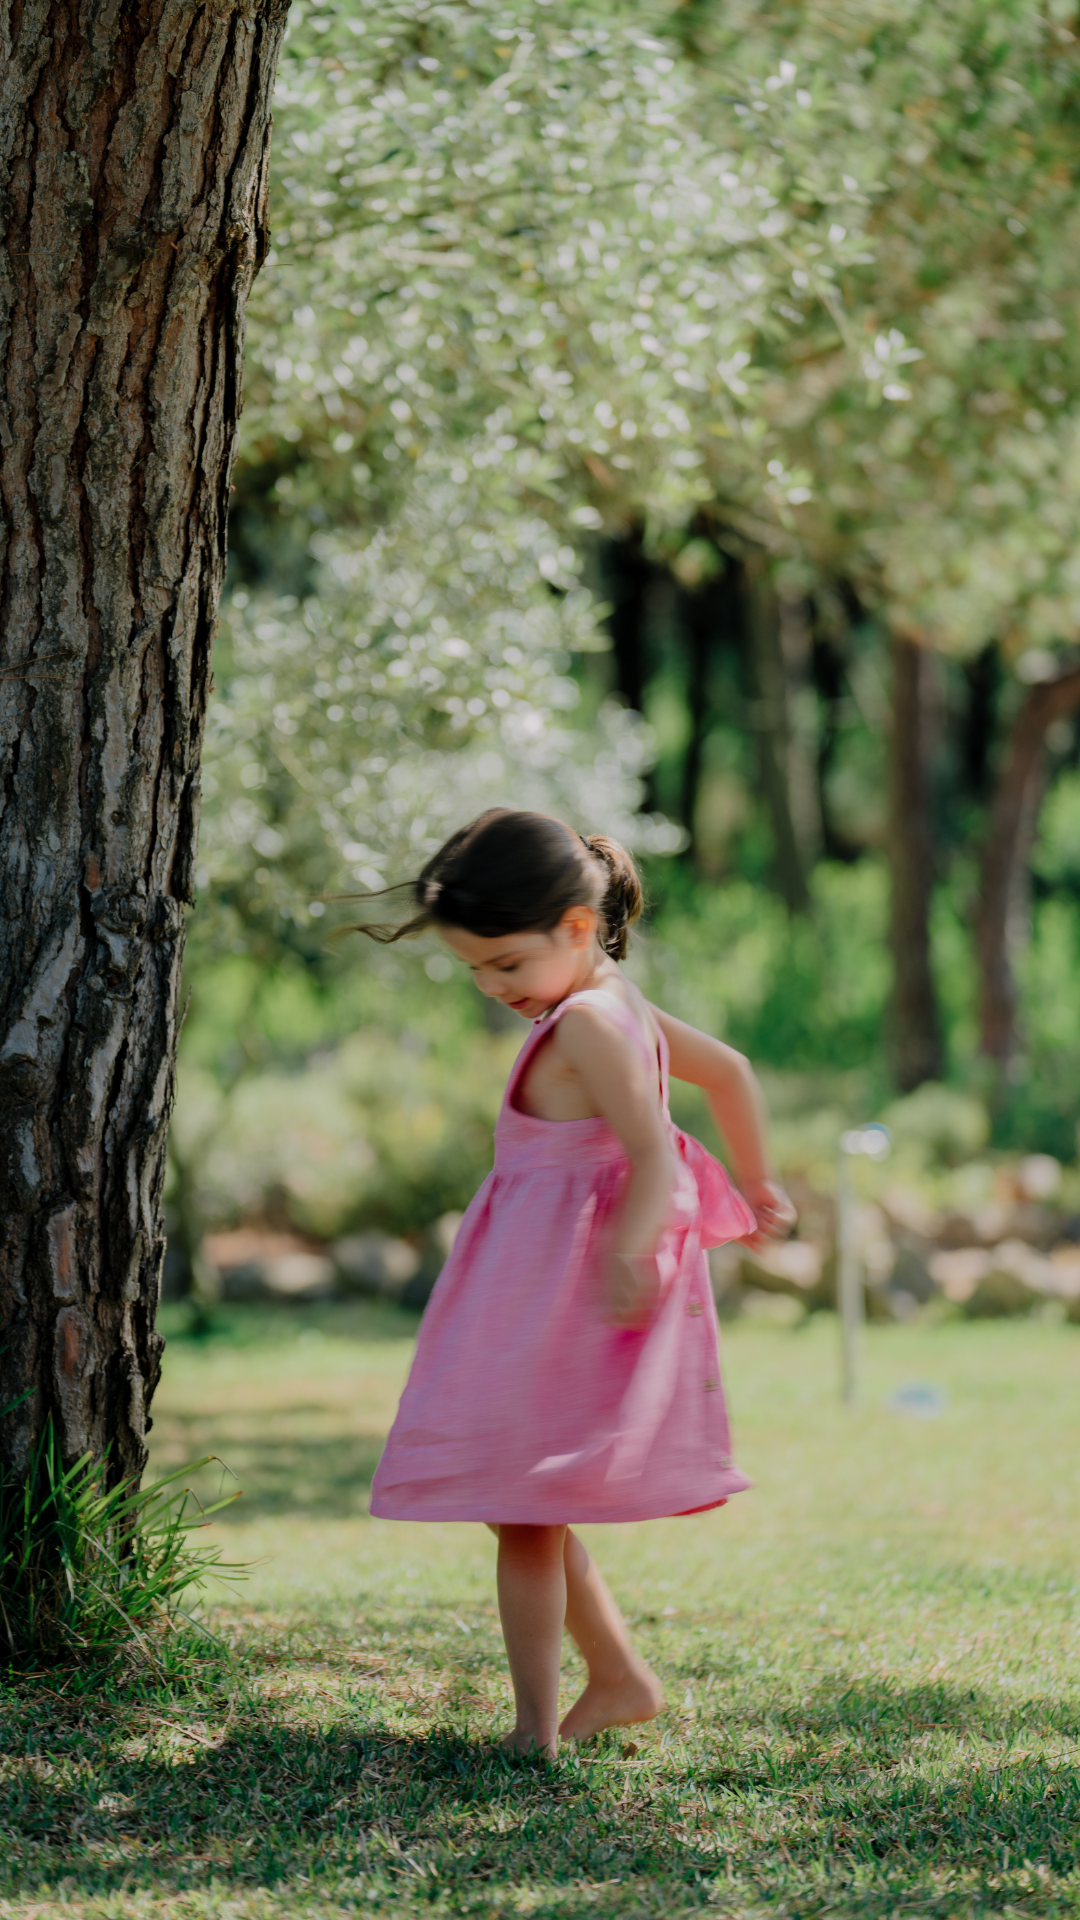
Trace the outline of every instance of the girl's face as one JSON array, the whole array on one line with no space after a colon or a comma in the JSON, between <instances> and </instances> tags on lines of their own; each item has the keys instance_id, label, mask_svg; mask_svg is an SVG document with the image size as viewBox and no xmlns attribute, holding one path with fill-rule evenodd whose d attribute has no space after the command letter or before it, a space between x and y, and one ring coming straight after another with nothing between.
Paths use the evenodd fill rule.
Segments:
<instances>
[{"instance_id":1,"label":"girl's face","mask_svg":"<svg viewBox=\"0 0 1080 1920\"><path fill-rule=\"evenodd\" d=\"M440 936L452 952L468 966L480 991L529 1019L536 1019L580 987L604 958L597 942L598 917L595 909L583 905L570 908L551 932L531 931L487 938L453 927L439 927Z\"/></svg>"}]
</instances>

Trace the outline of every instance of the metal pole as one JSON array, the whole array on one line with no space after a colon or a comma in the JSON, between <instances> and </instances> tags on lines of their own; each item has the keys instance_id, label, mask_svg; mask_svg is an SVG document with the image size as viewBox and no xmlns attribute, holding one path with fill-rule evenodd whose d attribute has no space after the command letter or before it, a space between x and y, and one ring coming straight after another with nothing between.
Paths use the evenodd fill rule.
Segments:
<instances>
[{"instance_id":1,"label":"metal pole","mask_svg":"<svg viewBox=\"0 0 1080 1920\"><path fill-rule=\"evenodd\" d=\"M846 1405L855 1405L857 1398L861 1335L864 1319L864 1303L861 1267L856 1240L855 1206L851 1183L847 1148L842 1140L838 1158L838 1303L841 1333L842 1398Z\"/></svg>"},{"instance_id":2,"label":"metal pole","mask_svg":"<svg viewBox=\"0 0 1080 1920\"><path fill-rule=\"evenodd\" d=\"M862 1263L859 1255L855 1199L851 1179L851 1158L862 1155L878 1163L889 1156L891 1141L890 1130L879 1122L872 1122L860 1129L849 1130L841 1136L838 1152L837 1195L837 1302L840 1320L842 1397L845 1405L855 1405L858 1394L858 1379L865 1311Z\"/></svg>"}]
</instances>

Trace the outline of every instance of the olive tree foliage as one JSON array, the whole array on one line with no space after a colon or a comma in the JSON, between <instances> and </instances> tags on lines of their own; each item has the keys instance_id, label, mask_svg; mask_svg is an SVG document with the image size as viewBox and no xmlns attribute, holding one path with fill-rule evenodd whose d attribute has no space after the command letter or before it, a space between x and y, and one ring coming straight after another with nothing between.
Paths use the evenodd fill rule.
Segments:
<instances>
[{"instance_id":1,"label":"olive tree foliage","mask_svg":"<svg viewBox=\"0 0 1080 1920\"><path fill-rule=\"evenodd\" d=\"M1004 1066L1020 1047L1013 959L1024 929L1029 853L1043 787L1046 729L1080 703L1075 646L1080 607L1080 343L1071 264L1080 238L1074 184L1080 152L1074 7L951 2L941 7L871 5L855 14L815 5L775 18L771 49L822 74L814 94L825 146L861 181L870 264L858 266L794 355L780 356L764 378L768 424L815 474L813 496L799 512L799 543L816 566L849 577L892 634L894 695L890 746L892 906L895 1065L903 1085L940 1070L941 1048L930 955L929 908L934 877L928 810L930 715L924 711L928 648L963 658L995 642L1016 676L1003 695L1007 734L982 840L975 919L982 1052ZM721 57L727 36L761 17L696 10L704 66Z\"/></svg>"},{"instance_id":2,"label":"olive tree foliage","mask_svg":"<svg viewBox=\"0 0 1080 1920\"><path fill-rule=\"evenodd\" d=\"M249 447L284 436L300 449L298 489L316 465L321 489L386 504L431 469L487 475L495 514L512 494L546 498L565 524L592 528L642 508L673 521L706 502L813 567L851 577L895 625L962 654L999 635L1014 652L1064 639L1076 627L1079 341L1069 261L1076 255L1076 68L1070 6L921 4L766 9L755 4L582 10L543 4L354 7L295 12L278 85L274 245L260 290L249 394Z\"/></svg>"},{"instance_id":3,"label":"olive tree foliage","mask_svg":"<svg viewBox=\"0 0 1080 1920\"><path fill-rule=\"evenodd\" d=\"M978 854L979 884L974 902L981 1052L1004 1067L1021 1047L1014 962L1030 918L1024 910L1031 846L1045 779L1047 732L1080 705L1076 644L1080 607L1080 342L1072 265L1080 239L1074 182L1080 153L1074 8L953 3L936 9L872 6L849 26L839 82L836 9L807 7L778 31L789 58L833 67L838 84L820 103L824 140L863 180L873 267L849 278L843 294L798 367L782 360L766 379L768 418L817 477L813 497L800 512L799 538L816 563L852 578L892 631L894 691L928 684L926 649L967 657L994 642L1015 674L1001 701L1006 731ZM933 879L927 753L934 726L920 699L893 698L891 752L892 941L896 974L894 1058L903 1085L940 1070L940 1025L934 1001L928 922ZM853 377L853 358L861 353L864 380Z\"/></svg>"},{"instance_id":4,"label":"olive tree foliage","mask_svg":"<svg viewBox=\"0 0 1080 1920\"><path fill-rule=\"evenodd\" d=\"M313 591L234 599L207 756L202 867L215 898L228 898L246 921L308 916L317 889L378 882L415 861L476 805L499 798L555 806L656 849L678 843L666 822L634 819L648 739L635 717L607 706L585 733L566 724L577 689L566 673L572 655L607 645L571 541L646 497L657 515L676 521L714 491L700 434L753 444L745 370L755 336L791 326L770 304L794 257L777 207L785 161L770 146L739 161L718 136L689 64L648 31L643 9L614 10L583 26L576 9L416 6L391 3L319 13L295 6L276 95L275 237L250 335L245 460L274 466L282 528L337 522L311 543L320 565ZM797 236L809 279L831 274L827 215ZM799 477L762 470L766 495L780 508L806 495Z\"/></svg>"},{"instance_id":5,"label":"olive tree foliage","mask_svg":"<svg viewBox=\"0 0 1080 1920\"><path fill-rule=\"evenodd\" d=\"M555 615L551 596L576 590L575 543L645 518L653 529L709 520L767 551L793 587L842 576L901 644L967 656L996 639L1017 673L1010 699L1069 672L1079 607L1080 355L1069 264L1077 252L1075 19L1063 0L914 0L767 8L757 3L581 7L544 0L307 5L297 0L281 66L275 112L274 242L252 314L244 459L253 483L267 472L284 544L322 519L336 530L324 607L248 607L238 644L273 706L294 701L313 663L307 622L344 636L341 570L354 547L368 595L381 567L425 579L429 608L412 632L433 672L445 672L444 639L462 636L452 585L485 542L515 544L514 607L554 636L553 615L580 635L588 617L581 600ZM404 776L448 722L439 705L411 710L383 775L370 768L350 836L320 824L321 846L391 846L382 790L436 833L479 789L470 770L433 820ZM346 773L357 750L343 699L310 708L330 762ZM1030 784L1012 831L1016 869L1033 812ZM470 637L477 692L488 671L483 644ZM258 640L274 623L296 636L291 647ZM319 821L296 784L293 818ZM439 526L438 565L428 565L426 528ZM220 839L211 807L207 858Z\"/></svg>"},{"instance_id":6,"label":"olive tree foliage","mask_svg":"<svg viewBox=\"0 0 1080 1920\"><path fill-rule=\"evenodd\" d=\"M378 889L413 872L451 825L512 794L518 805L556 808L659 849L678 843L678 829L637 813L649 736L637 718L612 705L601 707L588 734L568 723L580 696L568 671L572 654L597 647L594 605L584 591L536 592L536 581L573 562L571 549L556 550L544 521L517 519L511 551L477 526L459 488L422 490L405 502L393 526L358 544L330 534L316 539L320 590L302 602L236 595L226 631L231 657L224 694L212 707L204 784L203 875L251 932L271 933L275 918L304 924L325 911L320 892L342 888ZM234 932L230 917L218 919L221 932Z\"/></svg>"},{"instance_id":7,"label":"olive tree foliage","mask_svg":"<svg viewBox=\"0 0 1080 1920\"><path fill-rule=\"evenodd\" d=\"M759 340L790 337L804 313L782 297L794 272L814 300L858 247L838 226L853 199L839 177L822 185L820 205L795 222L788 213L793 155L813 146L814 124L790 60L766 78L779 133L746 139L734 109L666 34L667 8L530 5L418 6L403 0L362 8L348 2L336 11L295 13L278 85L275 238L262 287L251 373L249 435L292 438L325 463L323 436L340 449L342 482L382 504L428 472L487 473L492 512L505 507L505 491L546 499L571 525L598 527L602 508L580 498L587 489L616 508L642 501L675 518L714 493L704 440L722 444L732 494L758 431L747 367ZM780 505L789 491L764 464L750 464L766 498ZM344 439L363 446L358 463Z\"/></svg>"},{"instance_id":8,"label":"olive tree foliage","mask_svg":"<svg viewBox=\"0 0 1080 1920\"><path fill-rule=\"evenodd\" d=\"M783 54L810 74L821 148L858 188L865 250L796 340L763 368L762 404L771 431L815 474L812 494L798 515L798 542L820 564L853 576L895 627L962 656L998 637L1011 659L1071 639L1080 618L1080 336L1072 265L1080 239L1074 177L1080 154L1075 7L957 1L931 6L876 3L853 12L828 4L781 13L770 27L770 59ZM702 67L720 65L731 36L759 24L756 11L700 10Z\"/></svg>"}]
</instances>

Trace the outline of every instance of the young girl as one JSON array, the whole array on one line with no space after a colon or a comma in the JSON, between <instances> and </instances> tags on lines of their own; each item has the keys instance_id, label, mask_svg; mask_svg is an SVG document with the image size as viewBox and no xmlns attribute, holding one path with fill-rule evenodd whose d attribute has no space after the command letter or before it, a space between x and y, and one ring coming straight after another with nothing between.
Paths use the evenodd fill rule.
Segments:
<instances>
[{"instance_id":1,"label":"young girl","mask_svg":"<svg viewBox=\"0 0 1080 1920\"><path fill-rule=\"evenodd\" d=\"M467 1211L422 1323L413 1367L373 1487L371 1513L396 1519L485 1521L498 1536L497 1595L517 1710L507 1749L554 1755L558 1738L581 1741L603 1728L649 1720L664 1706L658 1679L631 1648L623 1621L594 1563L568 1523L628 1521L707 1510L750 1484L733 1463L719 1369L718 1331L704 1248L739 1237L755 1243L790 1230L795 1213L769 1168L758 1085L744 1057L648 1004L618 969L643 901L634 863L617 843L596 835L585 841L553 817L498 808L455 834L424 868L413 888L418 914L403 926L364 929L384 941L433 925L485 994L534 1022L509 1080L496 1129L494 1168ZM666 1108L668 1073L703 1088L734 1156L740 1192L701 1145L675 1128ZM560 1647L564 1624L586 1660L588 1685L559 1723Z\"/></svg>"}]
</instances>

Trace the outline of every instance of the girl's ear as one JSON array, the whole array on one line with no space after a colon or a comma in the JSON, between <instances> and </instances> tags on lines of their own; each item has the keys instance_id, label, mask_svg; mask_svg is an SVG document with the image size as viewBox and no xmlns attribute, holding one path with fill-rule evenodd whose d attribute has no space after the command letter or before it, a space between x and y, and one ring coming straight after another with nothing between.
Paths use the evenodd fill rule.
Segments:
<instances>
[{"instance_id":1,"label":"girl's ear","mask_svg":"<svg viewBox=\"0 0 1080 1920\"><path fill-rule=\"evenodd\" d=\"M573 947L581 949L589 946L596 940L598 928L598 916L596 910L584 904L568 908L561 918L559 925Z\"/></svg>"}]
</instances>

